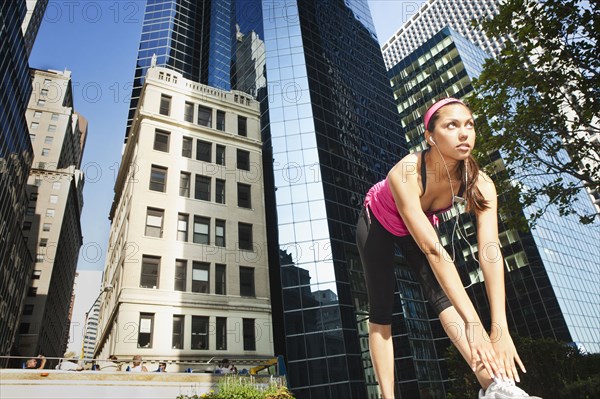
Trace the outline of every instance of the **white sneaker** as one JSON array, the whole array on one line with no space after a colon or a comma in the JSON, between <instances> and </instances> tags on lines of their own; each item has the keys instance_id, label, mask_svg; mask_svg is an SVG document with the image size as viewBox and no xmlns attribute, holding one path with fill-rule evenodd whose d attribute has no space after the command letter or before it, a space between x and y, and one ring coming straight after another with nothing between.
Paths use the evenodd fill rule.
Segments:
<instances>
[{"instance_id":1,"label":"white sneaker","mask_svg":"<svg viewBox=\"0 0 600 399\"><path fill-rule=\"evenodd\" d=\"M524 391L515 385L513 381L509 380L495 379L485 392L481 388L478 396L479 399L519 399L523 398L536 399L543 399L536 396L530 396Z\"/></svg>"}]
</instances>

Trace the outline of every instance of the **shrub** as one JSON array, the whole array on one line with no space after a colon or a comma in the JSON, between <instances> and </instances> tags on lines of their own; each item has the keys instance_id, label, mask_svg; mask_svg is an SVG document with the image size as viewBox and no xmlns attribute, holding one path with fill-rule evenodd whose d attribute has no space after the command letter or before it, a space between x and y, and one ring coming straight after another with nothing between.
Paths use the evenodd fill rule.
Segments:
<instances>
[{"instance_id":1,"label":"shrub","mask_svg":"<svg viewBox=\"0 0 600 399\"><path fill-rule=\"evenodd\" d=\"M219 381L216 391L211 391L206 394L189 396L185 395L179 395L176 399L294 399L293 395L288 391L287 387L282 386L272 382L266 387L259 386L252 377L227 376Z\"/></svg>"}]
</instances>

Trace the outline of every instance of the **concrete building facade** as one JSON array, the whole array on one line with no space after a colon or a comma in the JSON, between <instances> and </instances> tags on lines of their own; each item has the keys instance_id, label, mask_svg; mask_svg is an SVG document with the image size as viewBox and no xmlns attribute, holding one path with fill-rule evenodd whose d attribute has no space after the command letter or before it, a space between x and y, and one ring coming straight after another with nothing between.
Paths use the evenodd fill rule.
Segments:
<instances>
[{"instance_id":1,"label":"concrete building facade","mask_svg":"<svg viewBox=\"0 0 600 399\"><path fill-rule=\"evenodd\" d=\"M122 359L138 354L149 360L177 361L181 370L189 363L225 358L233 360L239 367L251 359L273 357L271 313L261 159L262 155L259 124L259 104L250 96L242 92L219 90L184 78L182 74L166 68L151 66L147 71L116 182L114 202L110 213L111 229L103 281L103 287L113 287L102 295L95 357L105 358L113 354Z\"/></svg>"},{"instance_id":2,"label":"concrete building facade","mask_svg":"<svg viewBox=\"0 0 600 399\"><path fill-rule=\"evenodd\" d=\"M82 154L87 132L87 121L73 110L73 103L70 72L35 70L31 72L34 90L26 113L31 141L35 155L27 186L29 201L23 226L23 233L27 238L27 245L31 253L35 255L35 264L28 290L15 347L21 356L32 356L42 353L48 357L61 357L66 349L71 302L79 249L82 244L80 219L83 202L83 174L80 169Z\"/></svg>"}]
</instances>

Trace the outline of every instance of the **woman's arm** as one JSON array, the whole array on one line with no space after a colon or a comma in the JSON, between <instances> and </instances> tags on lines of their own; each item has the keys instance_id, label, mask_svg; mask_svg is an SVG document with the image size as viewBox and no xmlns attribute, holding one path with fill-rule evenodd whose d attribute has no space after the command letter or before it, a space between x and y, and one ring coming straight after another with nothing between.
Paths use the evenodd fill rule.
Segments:
<instances>
[{"instance_id":1,"label":"woman's arm","mask_svg":"<svg viewBox=\"0 0 600 399\"><path fill-rule=\"evenodd\" d=\"M477 361L481 361L488 372L491 376L498 375L499 369L496 364L494 351L489 338L470 299L467 294L454 264L440 242L437 233L424 213L422 209L419 197L420 190L417 175L417 155L411 154L399 162L388 174L388 180L398 210L409 231L427 258L440 285L466 325L466 334L471 351L471 368L475 370Z\"/></svg>"},{"instance_id":2,"label":"woman's arm","mask_svg":"<svg viewBox=\"0 0 600 399\"><path fill-rule=\"evenodd\" d=\"M485 173L480 173L477 186L486 200L489 208L482 211L477 214L477 226L479 261L483 274L487 293L490 304L490 310L493 328L507 329L507 325L505 302L504 268L502 255L500 249L498 234L497 207L497 196L495 186L492 180Z\"/></svg>"},{"instance_id":3,"label":"woman's arm","mask_svg":"<svg viewBox=\"0 0 600 399\"><path fill-rule=\"evenodd\" d=\"M509 332L506 314L506 304L504 273L504 264L498 237L497 205L497 196L494 183L488 176L480 172L478 183L479 190L487 201L489 208L477 214L477 225L479 261L483 274L487 293L490 304L490 311L492 324L490 336L501 367L508 378L519 381L516 363L525 372L525 368L517 352Z\"/></svg>"}]
</instances>

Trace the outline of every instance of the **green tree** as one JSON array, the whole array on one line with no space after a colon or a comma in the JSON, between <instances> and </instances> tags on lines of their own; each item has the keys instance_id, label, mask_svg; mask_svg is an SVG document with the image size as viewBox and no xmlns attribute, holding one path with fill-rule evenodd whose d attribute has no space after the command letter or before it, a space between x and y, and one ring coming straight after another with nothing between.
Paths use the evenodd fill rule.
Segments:
<instances>
[{"instance_id":1,"label":"green tree","mask_svg":"<svg viewBox=\"0 0 600 399\"><path fill-rule=\"evenodd\" d=\"M496 179L500 191L506 194L504 201L513 222L522 217L520 209L538 202L546 204L527 217L532 225L551 204L557 206L561 215L578 214L582 223L591 223L599 217L597 212L583 213L575 203L576 196L584 185L600 191L600 143L589 139L600 132L600 77L600 55L598 45L600 33L600 3L596 1L560 0L506 0L500 7L499 15L481 24L488 37L504 38L505 46L497 58L487 60L480 76L474 82L474 93L469 100L478 119L478 145L480 152L488 154L502 154L503 162L489 164L496 167Z\"/></svg>"}]
</instances>

